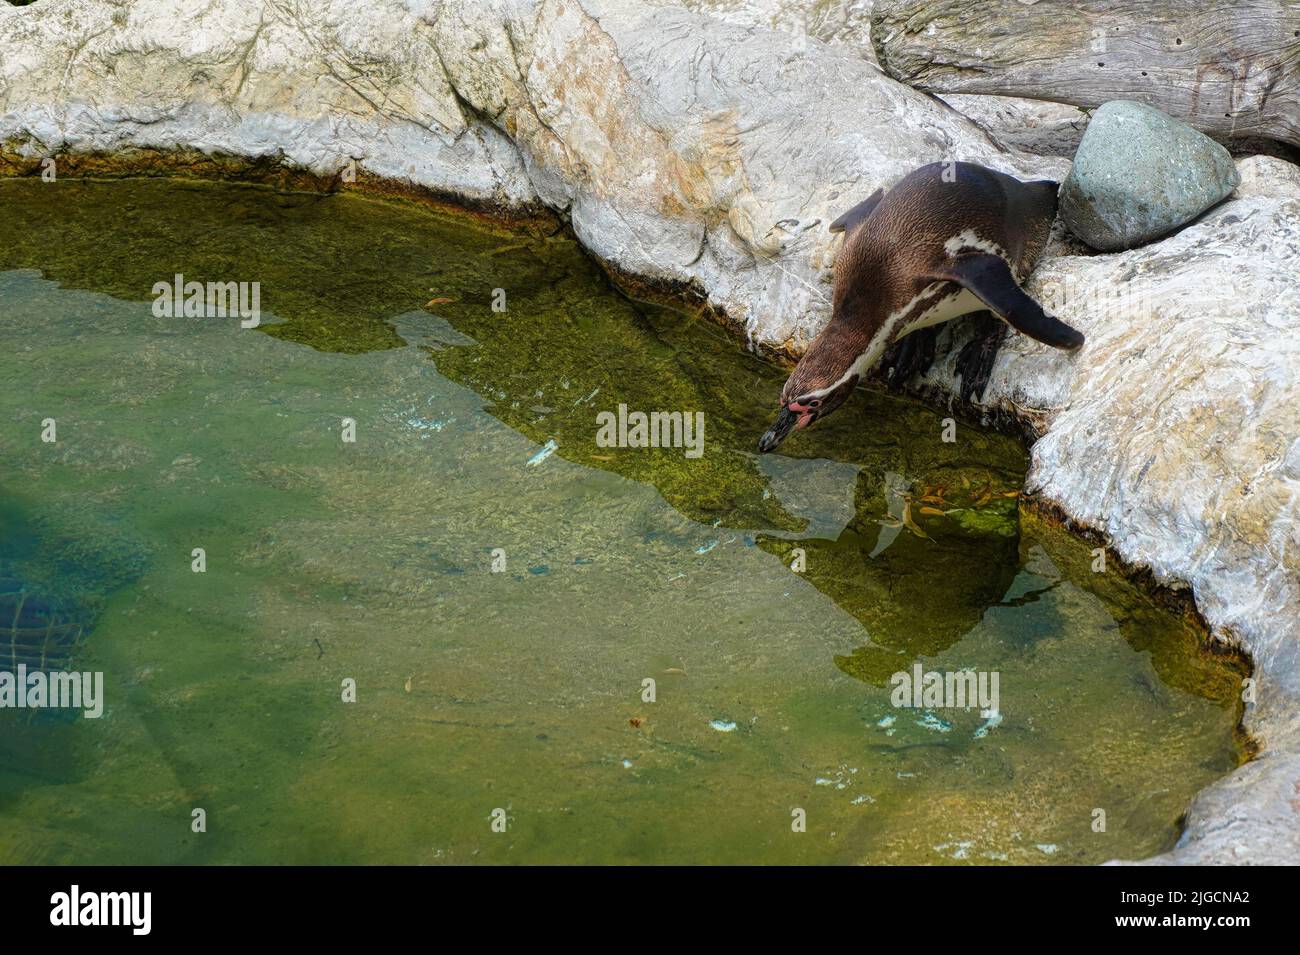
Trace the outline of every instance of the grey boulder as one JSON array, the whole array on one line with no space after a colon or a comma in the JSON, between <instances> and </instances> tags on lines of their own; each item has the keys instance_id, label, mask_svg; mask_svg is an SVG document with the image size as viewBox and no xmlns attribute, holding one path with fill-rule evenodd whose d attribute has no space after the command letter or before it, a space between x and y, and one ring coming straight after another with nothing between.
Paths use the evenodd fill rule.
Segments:
<instances>
[{"instance_id":1,"label":"grey boulder","mask_svg":"<svg viewBox=\"0 0 1300 955\"><path fill-rule=\"evenodd\" d=\"M1152 107L1130 101L1110 101L1098 109L1092 117L1060 194L1060 215L1073 233L1099 251L1128 250L1170 233L1194 219L1225 198L1239 185L1240 177L1228 151L1207 136Z\"/></svg>"}]
</instances>

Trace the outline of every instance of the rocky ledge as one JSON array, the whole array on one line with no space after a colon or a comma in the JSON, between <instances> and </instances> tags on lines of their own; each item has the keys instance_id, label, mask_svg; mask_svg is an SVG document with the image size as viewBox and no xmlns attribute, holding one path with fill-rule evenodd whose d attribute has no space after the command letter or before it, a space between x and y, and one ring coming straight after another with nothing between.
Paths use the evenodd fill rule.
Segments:
<instances>
[{"instance_id":1,"label":"rocky ledge","mask_svg":"<svg viewBox=\"0 0 1300 955\"><path fill-rule=\"evenodd\" d=\"M1014 151L945 104L892 80L850 46L741 26L646 0L322 0L311 5L269 0L43 0L31 7L0 6L0 143L12 164L35 170L44 157L141 149L183 151L293 166L331 177L345 170L507 211L542 205L565 217L590 251L626 274L696 289L754 341L793 356L827 320L830 270L838 241L825 227L840 212L924 162L962 158L1027 178L1064 178L1069 161ZM1035 434L1029 489L1108 541L1113 553L1172 587L1188 587L1216 636L1253 654L1258 684L1245 719L1260 756L1197 797L1178 848L1152 862L1291 862L1300 850L1300 363L1300 188L1295 167L1276 158L1238 160L1242 183L1233 197L1170 238L1131 251L1097 256L1059 234L1029 289L1089 339L1080 353L1068 356L1017 336L1000 354L985 400L988 412L1014 416ZM929 372L924 387L952 395L951 356Z\"/></svg>"}]
</instances>

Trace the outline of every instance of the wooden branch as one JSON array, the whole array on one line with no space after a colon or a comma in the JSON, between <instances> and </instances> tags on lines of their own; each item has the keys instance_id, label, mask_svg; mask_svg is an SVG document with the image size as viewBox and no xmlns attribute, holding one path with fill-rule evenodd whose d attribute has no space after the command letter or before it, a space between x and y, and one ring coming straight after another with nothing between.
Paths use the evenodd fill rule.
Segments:
<instances>
[{"instance_id":1,"label":"wooden branch","mask_svg":"<svg viewBox=\"0 0 1300 955\"><path fill-rule=\"evenodd\" d=\"M1300 146L1300 0L1037 0L878 0L872 14L871 37L880 65L897 80L928 91L1007 95L1050 100L1090 108L1118 98L1147 103L1217 138L1264 137Z\"/></svg>"}]
</instances>

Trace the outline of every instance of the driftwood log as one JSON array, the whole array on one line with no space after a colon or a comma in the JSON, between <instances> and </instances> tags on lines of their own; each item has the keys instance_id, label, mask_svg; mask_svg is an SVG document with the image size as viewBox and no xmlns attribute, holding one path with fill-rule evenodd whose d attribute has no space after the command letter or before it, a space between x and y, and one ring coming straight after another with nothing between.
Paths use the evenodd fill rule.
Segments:
<instances>
[{"instance_id":1,"label":"driftwood log","mask_svg":"<svg viewBox=\"0 0 1300 955\"><path fill-rule=\"evenodd\" d=\"M1114 99L1131 99L1151 105L1219 139L1262 137L1300 146L1300 0L930 0L878 0L872 14L871 39L881 66L894 78L925 91L1005 95L1050 100L1090 108Z\"/></svg>"}]
</instances>

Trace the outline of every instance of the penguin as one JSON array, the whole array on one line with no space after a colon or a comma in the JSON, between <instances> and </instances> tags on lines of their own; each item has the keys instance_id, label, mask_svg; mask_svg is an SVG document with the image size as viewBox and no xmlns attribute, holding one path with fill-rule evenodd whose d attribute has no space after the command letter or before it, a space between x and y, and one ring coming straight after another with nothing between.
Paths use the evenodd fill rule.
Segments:
<instances>
[{"instance_id":1,"label":"penguin","mask_svg":"<svg viewBox=\"0 0 1300 955\"><path fill-rule=\"evenodd\" d=\"M1050 346L1072 351L1082 346L1085 336L1045 311L1020 288L1045 248L1056 213L1058 183L1048 180L1025 182L993 170L965 162L936 162L911 172L886 193L882 188L834 221L829 230L845 234L837 260L831 319L804 354L783 386L779 416L759 441L759 452L772 452L794 431L805 428L837 409L892 345L896 370L927 366L933 355L933 336L916 336L914 354L898 354L910 346L906 336L969 313L988 311L1016 330ZM968 382L982 393L1004 326L996 323L992 342L977 339L961 358L964 396L969 397Z\"/></svg>"}]
</instances>

